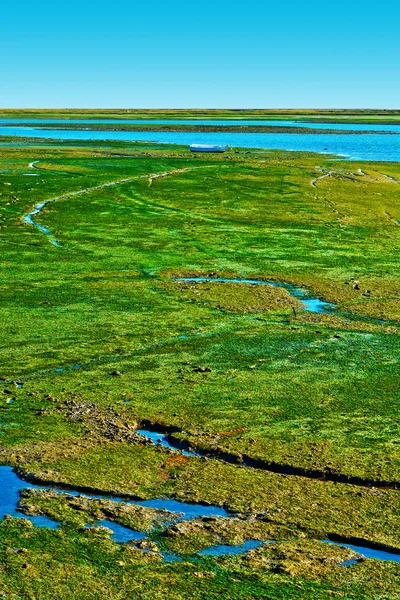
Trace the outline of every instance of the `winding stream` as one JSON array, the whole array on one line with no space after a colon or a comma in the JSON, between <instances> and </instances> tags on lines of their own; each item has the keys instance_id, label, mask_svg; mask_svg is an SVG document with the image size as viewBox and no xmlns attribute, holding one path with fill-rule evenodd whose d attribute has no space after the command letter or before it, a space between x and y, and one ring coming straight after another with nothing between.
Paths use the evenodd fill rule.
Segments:
<instances>
[{"instance_id":1,"label":"winding stream","mask_svg":"<svg viewBox=\"0 0 400 600\"><path fill-rule=\"evenodd\" d=\"M187 171L188 169L185 168L172 171L173 172L165 172L158 174L152 174L128 177L88 188L82 189L45 200L35 205L33 209L23 217L23 221L33 226L43 232L54 246L61 247L61 246L54 238L50 230L46 227L36 222L33 217L39 214L47 204L74 197L121 184L148 177L150 186L154 179L161 177L165 177L169 175ZM29 165L34 168L34 163L40 161L35 161Z\"/></svg>"},{"instance_id":2,"label":"winding stream","mask_svg":"<svg viewBox=\"0 0 400 600\"><path fill-rule=\"evenodd\" d=\"M28 519L34 526L56 529L60 524L46 517L27 515L18 510L19 492L23 489L33 489L50 490L71 496L83 496L93 499L102 499L145 507L165 510L169 512L168 519L164 524L168 526L183 520L190 520L205 517L221 517L229 519L234 516L230 514L223 508L216 506L206 506L199 504L190 504L164 498L144 501L140 501L104 494L90 494L71 489L60 489L55 486L37 485L27 482L20 478L10 466L0 466L0 518L10 515L14 517ZM366 546L357 545L345 542L338 542L327 539L322 542L348 548L360 554L362 558L370 558L378 560L400 562L400 550L391 552ZM277 540L248 540L240 545L217 545L204 549L198 553L198 556L222 556L230 554L241 554L267 543L275 543ZM148 539L146 534L123 526L113 521L103 519L96 522L94 526L101 526L107 527L112 531L111 538L118 543L124 543ZM180 560L180 557L172 553L162 553L164 561ZM354 559L347 562L354 565L359 559ZM142 551L149 551L145 547ZM88 524L89 529L93 526ZM347 566L345 562L341 565Z\"/></svg>"}]
</instances>

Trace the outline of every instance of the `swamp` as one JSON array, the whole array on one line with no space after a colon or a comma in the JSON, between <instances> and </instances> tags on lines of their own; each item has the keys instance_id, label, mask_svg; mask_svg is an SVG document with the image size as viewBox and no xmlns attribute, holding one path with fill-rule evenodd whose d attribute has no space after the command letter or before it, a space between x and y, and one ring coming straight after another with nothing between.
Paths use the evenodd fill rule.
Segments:
<instances>
[{"instance_id":1,"label":"swamp","mask_svg":"<svg viewBox=\"0 0 400 600\"><path fill-rule=\"evenodd\" d=\"M400 163L350 160L333 154L235 147L222 154L191 154L187 145L143 141L1 137L0 142L1 344L0 357L0 599L122 600L285 599L398 599L400 570L400 433L399 429L400 291ZM353 123L400 123L398 110L369 115L352 113ZM96 118L171 118L171 114L99 112ZM345 122L346 111L315 115L302 111L301 119ZM49 117L48 112L2 111L1 117ZM238 117L286 119L294 115L252 111ZM232 114L216 111L215 118L232 118ZM192 111L185 118L204 118Z\"/></svg>"}]
</instances>

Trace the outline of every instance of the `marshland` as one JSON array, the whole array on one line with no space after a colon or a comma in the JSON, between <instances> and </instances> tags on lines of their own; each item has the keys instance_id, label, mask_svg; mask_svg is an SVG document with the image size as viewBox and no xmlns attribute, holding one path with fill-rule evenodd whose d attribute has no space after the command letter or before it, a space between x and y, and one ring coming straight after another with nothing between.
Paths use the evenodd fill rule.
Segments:
<instances>
[{"instance_id":1,"label":"marshland","mask_svg":"<svg viewBox=\"0 0 400 600\"><path fill-rule=\"evenodd\" d=\"M0 590L6 598L127 598L376 598L397 598L399 577L400 435L398 430L400 295L399 249L400 244L398 111L322 112L196 112L2 111L5 127L0 129L1 349L0 409L1 547ZM140 140L133 127L128 139L119 139L99 123L91 131L51 129L50 119L232 119L284 120L331 124L349 123L349 133L287 133L290 141L303 135L322 148L274 149L265 145L235 143L224 155L191 154L185 140L160 139L157 123ZM362 123L392 126L392 134L352 132ZM192 125L181 133L197 142L205 127ZM25 119L25 124L44 118L30 132L7 119ZM336 134L349 151L340 157L333 141ZM358 160L353 144L368 154L370 160Z\"/></svg>"}]
</instances>

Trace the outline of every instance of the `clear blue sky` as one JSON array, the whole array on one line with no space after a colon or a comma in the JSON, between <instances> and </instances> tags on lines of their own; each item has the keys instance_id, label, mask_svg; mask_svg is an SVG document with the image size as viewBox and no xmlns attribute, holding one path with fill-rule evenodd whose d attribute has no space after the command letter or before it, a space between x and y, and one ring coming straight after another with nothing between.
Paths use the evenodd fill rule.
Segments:
<instances>
[{"instance_id":1,"label":"clear blue sky","mask_svg":"<svg viewBox=\"0 0 400 600\"><path fill-rule=\"evenodd\" d=\"M375 107L398 108L400 104L400 5L398 1L378 2L351 0L324 1L258 0L238 3L233 0L173 0L161 2L129 0L98 1L88 0L3 0L1 8L0 59L0 107L7 107L262 107Z\"/></svg>"}]
</instances>

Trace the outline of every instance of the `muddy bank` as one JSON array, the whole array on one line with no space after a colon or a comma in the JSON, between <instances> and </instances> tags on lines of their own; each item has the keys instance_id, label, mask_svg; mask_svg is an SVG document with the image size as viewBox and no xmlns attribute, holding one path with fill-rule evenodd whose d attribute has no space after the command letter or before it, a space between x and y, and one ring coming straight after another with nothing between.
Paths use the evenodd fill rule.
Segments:
<instances>
[{"instance_id":1,"label":"muddy bank","mask_svg":"<svg viewBox=\"0 0 400 600\"><path fill-rule=\"evenodd\" d=\"M206 457L212 459L219 460L230 464L272 472L277 474L288 475L355 485L363 487L372 487L392 489L400 489L400 481L387 481L351 476L344 474L331 472L328 470L313 470L275 462L254 458L244 454L237 454L226 451L222 449L216 449L212 450L204 446L194 448L194 444L176 435L176 428L168 433L168 429L156 425L152 425L152 431L146 431L143 427L141 430L141 436L145 437L170 449L186 452L189 456ZM155 429L158 429L158 434L155 434ZM163 429L162 433L159 429Z\"/></svg>"}]
</instances>

